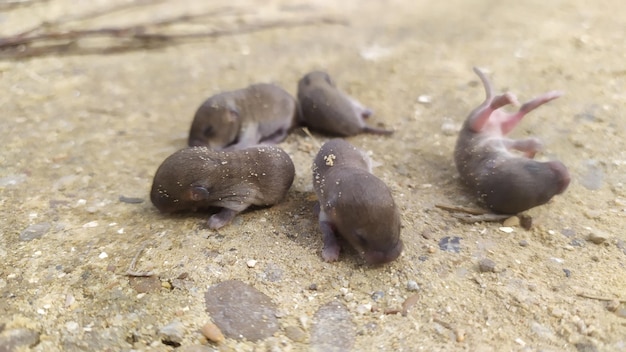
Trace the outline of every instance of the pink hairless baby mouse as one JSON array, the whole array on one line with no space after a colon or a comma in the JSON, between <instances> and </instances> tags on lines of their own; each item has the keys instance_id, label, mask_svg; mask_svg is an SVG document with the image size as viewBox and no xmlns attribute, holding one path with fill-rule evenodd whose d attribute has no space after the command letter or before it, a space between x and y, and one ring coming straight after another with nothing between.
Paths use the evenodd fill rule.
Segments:
<instances>
[{"instance_id":1,"label":"pink hairless baby mouse","mask_svg":"<svg viewBox=\"0 0 626 352\"><path fill-rule=\"evenodd\" d=\"M544 104L561 96L563 92L551 91L543 94L523 104L518 111L513 113L505 112L501 108L509 104L519 105L515 96L510 93L494 96L493 89L488 79L477 67L473 71L479 76L485 88L486 98L484 102L470 113L461 130L454 152L455 163L463 183L467 185L490 210L498 213L515 214L546 203L555 195L564 192L569 185L570 177L567 168L559 161L540 162L532 159L541 148L541 143L535 138L529 138L516 140L505 137L526 114Z\"/></svg>"}]
</instances>

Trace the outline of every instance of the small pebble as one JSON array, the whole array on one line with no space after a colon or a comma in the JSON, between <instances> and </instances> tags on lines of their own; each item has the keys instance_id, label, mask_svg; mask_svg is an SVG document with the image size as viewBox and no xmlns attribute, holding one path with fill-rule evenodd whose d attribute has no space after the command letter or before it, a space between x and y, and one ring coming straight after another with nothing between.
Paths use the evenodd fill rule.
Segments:
<instances>
[{"instance_id":1,"label":"small pebble","mask_svg":"<svg viewBox=\"0 0 626 352\"><path fill-rule=\"evenodd\" d=\"M512 227L504 226L503 227L499 227L499 230L505 233L510 233L514 232L514 229Z\"/></svg>"},{"instance_id":2,"label":"small pebble","mask_svg":"<svg viewBox=\"0 0 626 352\"><path fill-rule=\"evenodd\" d=\"M201 327L200 331L204 337L205 337L209 340L216 343L220 343L224 341L226 339L225 338L218 326L210 322Z\"/></svg>"},{"instance_id":3,"label":"small pebble","mask_svg":"<svg viewBox=\"0 0 626 352\"><path fill-rule=\"evenodd\" d=\"M460 253L461 248L460 247L460 242L461 238L459 237L448 237L450 236L442 238L439 242L439 248L444 251L449 252Z\"/></svg>"},{"instance_id":4,"label":"small pebble","mask_svg":"<svg viewBox=\"0 0 626 352\"><path fill-rule=\"evenodd\" d=\"M209 287L205 294L205 302L207 311L215 323L223 333L227 337L239 340L246 339L252 342L264 339L274 334L278 329L278 321L276 317L277 307L268 296L253 287L238 280L227 280Z\"/></svg>"},{"instance_id":5,"label":"small pebble","mask_svg":"<svg viewBox=\"0 0 626 352\"><path fill-rule=\"evenodd\" d=\"M619 300L610 300L612 301L608 301L606 305L607 310L611 312L616 312L618 308L619 308L621 304Z\"/></svg>"},{"instance_id":6,"label":"small pebble","mask_svg":"<svg viewBox=\"0 0 626 352\"><path fill-rule=\"evenodd\" d=\"M417 291L419 290L419 286L415 281L411 280L410 279L407 283L407 290L410 291Z\"/></svg>"},{"instance_id":7,"label":"small pebble","mask_svg":"<svg viewBox=\"0 0 626 352\"><path fill-rule=\"evenodd\" d=\"M520 215L518 215L520 220L520 224L522 228L526 230L530 230L532 227L532 225L533 221L531 216L530 215L522 214Z\"/></svg>"},{"instance_id":8,"label":"small pebble","mask_svg":"<svg viewBox=\"0 0 626 352\"><path fill-rule=\"evenodd\" d=\"M607 237L607 235L598 231L593 231L587 236L587 240L595 244L600 244L606 241Z\"/></svg>"},{"instance_id":9,"label":"small pebble","mask_svg":"<svg viewBox=\"0 0 626 352\"><path fill-rule=\"evenodd\" d=\"M527 247L529 244L530 243L526 240L520 240L519 243L519 245L523 247Z\"/></svg>"},{"instance_id":10,"label":"small pebble","mask_svg":"<svg viewBox=\"0 0 626 352\"><path fill-rule=\"evenodd\" d=\"M47 222L35 224L29 226L20 233L19 238L20 241L31 241L42 237L48 232L51 227L51 224Z\"/></svg>"},{"instance_id":11,"label":"small pebble","mask_svg":"<svg viewBox=\"0 0 626 352\"><path fill-rule=\"evenodd\" d=\"M515 227L520 225L520 218L516 216L513 216L508 218L503 222L503 226L508 227Z\"/></svg>"},{"instance_id":12,"label":"small pebble","mask_svg":"<svg viewBox=\"0 0 626 352\"><path fill-rule=\"evenodd\" d=\"M86 228L93 228L98 226L99 225L97 221L93 221L86 223L81 227Z\"/></svg>"},{"instance_id":13,"label":"small pebble","mask_svg":"<svg viewBox=\"0 0 626 352\"><path fill-rule=\"evenodd\" d=\"M371 297L374 301L378 301L383 298L385 294L384 293L383 291L374 291L376 292L372 293Z\"/></svg>"},{"instance_id":14,"label":"small pebble","mask_svg":"<svg viewBox=\"0 0 626 352\"><path fill-rule=\"evenodd\" d=\"M372 305L370 304L361 304L356 307L357 314L358 313L361 315L371 312L372 309Z\"/></svg>"},{"instance_id":15,"label":"small pebble","mask_svg":"<svg viewBox=\"0 0 626 352\"><path fill-rule=\"evenodd\" d=\"M350 351L353 347L356 336L356 332L355 325L349 312L345 305L338 301L331 301L320 307L313 317L314 321L311 330L310 344L313 351Z\"/></svg>"},{"instance_id":16,"label":"small pebble","mask_svg":"<svg viewBox=\"0 0 626 352\"><path fill-rule=\"evenodd\" d=\"M423 104L427 104L432 102L432 97L429 95L421 94L423 95L418 96L417 100L418 102Z\"/></svg>"},{"instance_id":17,"label":"small pebble","mask_svg":"<svg viewBox=\"0 0 626 352\"><path fill-rule=\"evenodd\" d=\"M168 345L177 347L181 344L184 336L185 328L184 324L179 321L174 321L162 327L159 331L159 335L163 343Z\"/></svg>"},{"instance_id":18,"label":"small pebble","mask_svg":"<svg viewBox=\"0 0 626 352\"><path fill-rule=\"evenodd\" d=\"M10 352L20 350L28 350L28 347L33 347L40 342L40 333L29 329L21 328L17 329L13 329L2 331L2 334L0 336L0 351L8 351Z\"/></svg>"},{"instance_id":19,"label":"small pebble","mask_svg":"<svg viewBox=\"0 0 626 352\"><path fill-rule=\"evenodd\" d=\"M249 268L254 268L256 266L257 262L256 260L252 259L251 259L247 261L246 264Z\"/></svg>"},{"instance_id":20,"label":"small pebble","mask_svg":"<svg viewBox=\"0 0 626 352\"><path fill-rule=\"evenodd\" d=\"M285 329L285 335L290 339L295 342L304 342L306 339L306 334L300 327L294 326L287 326Z\"/></svg>"},{"instance_id":21,"label":"small pebble","mask_svg":"<svg viewBox=\"0 0 626 352\"><path fill-rule=\"evenodd\" d=\"M597 352L599 351L597 347L593 344L590 342L584 342L579 343L576 343L575 346L577 351L580 352Z\"/></svg>"},{"instance_id":22,"label":"small pebble","mask_svg":"<svg viewBox=\"0 0 626 352\"><path fill-rule=\"evenodd\" d=\"M123 195L120 195L119 197L119 201L123 203L134 204L139 204L144 202L144 199L142 198L127 197Z\"/></svg>"},{"instance_id":23,"label":"small pebble","mask_svg":"<svg viewBox=\"0 0 626 352\"><path fill-rule=\"evenodd\" d=\"M315 283L313 283L309 285L308 290L315 291L318 289L318 285Z\"/></svg>"},{"instance_id":24,"label":"small pebble","mask_svg":"<svg viewBox=\"0 0 626 352\"><path fill-rule=\"evenodd\" d=\"M568 269L563 269L563 271L565 274L565 276L569 278L570 276L571 278L571 271Z\"/></svg>"},{"instance_id":25,"label":"small pebble","mask_svg":"<svg viewBox=\"0 0 626 352\"><path fill-rule=\"evenodd\" d=\"M479 271L482 272L495 272L496 263L492 260L488 258L484 258L479 261Z\"/></svg>"}]
</instances>

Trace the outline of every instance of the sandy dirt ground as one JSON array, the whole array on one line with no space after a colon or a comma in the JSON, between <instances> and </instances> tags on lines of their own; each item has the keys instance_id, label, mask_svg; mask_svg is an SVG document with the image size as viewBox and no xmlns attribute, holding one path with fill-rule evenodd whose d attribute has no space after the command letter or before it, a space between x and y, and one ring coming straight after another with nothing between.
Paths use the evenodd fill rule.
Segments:
<instances>
[{"instance_id":1,"label":"sandy dirt ground","mask_svg":"<svg viewBox=\"0 0 626 352\"><path fill-rule=\"evenodd\" d=\"M626 351L626 306L626 244L626 144L624 140L626 100L626 40L622 2L613 0L521 1L458 0L444 1L269 1L233 0L227 5L201 1L162 2L71 23L66 29L117 26L228 7L232 12L198 20L175 30L232 28L266 20L297 20L324 17L346 20L347 24L323 24L267 30L151 48L102 52L119 41L83 41L61 53L0 61L1 150L0 155L0 327L1 350L68 351L212 351L304 351L318 348L310 342L316 311L331 301L344 304L352 331L335 331L355 351ZM189 125L197 107L209 95L259 82L275 82L295 96L298 78L312 69L327 69L342 88L376 111L370 122L397 130L392 137L363 135L347 138L381 164L373 172L390 186L402 214L404 251L398 261L371 268L352 250L343 251L337 263L321 261L321 239L313 209L311 162L325 136L293 132L281 146L296 164L296 179L285 201L271 208L246 212L218 232L205 228L207 214L161 215L150 203L149 192L155 170L166 156L185 146ZM484 93L471 67L484 67L498 91L512 91L523 101L548 90L563 89L565 95L527 116L514 132L515 137L537 136L545 143L540 158L562 160L573 177L568 190L545 205L526 212L534 221L530 230L494 222L465 223L434 205L476 206L460 184L452 158L457 129L470 110L482 102ZM212 285L234 278L265 293L277 305L279 329L270 337L253 342L228 337L221 345L208 341L198 330L212 319L205 308L205 293ZM115 2L52 0L0 11L0 35L9 36L41 23L105 8ZM155 272L156 286L140 288L125 275L134 257L142 249L134 269ZM440 240L459 237L459 253L441 250ZM176 341L164 341L162 329L177 321ZM414 302L405 315L384 313L401 306L408 297ZM488 258L496 265L481 272L478 264ZM142 203L120 202L120 196L143 199Z\"/></svg>"}]
</instances>

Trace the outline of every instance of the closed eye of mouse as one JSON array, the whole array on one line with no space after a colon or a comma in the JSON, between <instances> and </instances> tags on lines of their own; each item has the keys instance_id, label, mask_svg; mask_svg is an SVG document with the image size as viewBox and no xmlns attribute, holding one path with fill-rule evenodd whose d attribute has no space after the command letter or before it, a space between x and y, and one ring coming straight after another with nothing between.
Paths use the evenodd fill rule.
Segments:
<instances>
[{"instance_id":1,"label":"closed eye of mouse","mask_svg":"<svg viewBox=\"0 0 626 352\"><path fill-rule=\"evenodd\" d=\"M208 199L209 199L210 195L209 191L204 186L196 185L191 187L190 191L191 195L191 199L194 201L202 201Z\"/></svg>"},{"instance_id":2,"label":"closed eye of mouse","mask_svg":"<svg viewBox=\"0 0 626 352\"><path fill-rule=\"evenodd\" d=\"M210 126L205 127L203 131L203 135L208 138L212 136L213 136L214 132L213 130L213 126L209 125Z\"/></svg>"}]
</instances>

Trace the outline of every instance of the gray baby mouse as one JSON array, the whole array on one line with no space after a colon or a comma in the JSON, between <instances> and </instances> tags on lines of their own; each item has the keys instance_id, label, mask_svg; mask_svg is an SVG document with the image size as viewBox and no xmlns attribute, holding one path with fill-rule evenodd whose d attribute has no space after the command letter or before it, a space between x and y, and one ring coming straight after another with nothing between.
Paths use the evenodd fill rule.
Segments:
<instances>
[{"instance_id":1,"label":"gray baby mouse","mask_svg":"<svg viewBox=\"0 0 626 352\"><path fill-rule=\"evenodd\" d=\"M400 238L401 226L400 214L395 203L390 190L385 183L371 173L371 159L351 144L341 139L332 139L323 145L315 158L313 166L313 185L319 201L319 223L322 234L323 244L322 256L325 261L331 262L338 260L340 249L337 236L341 236L349 242L369 264L380 264L392 261L402 253L403 243Z\"/></svg>"},{"instance_id":2,"label":"gray baby mouse","mask_svg":"<svg viewBox=\"0 0 626 352\"><path fill-rule=\"evenodd\" d=\"M293 181L295 173L294 165L288 154L278 147L266 145L231 151L215 151L205 147L193 147L180 150L165 159L155 174L151 192L151 201L161 212L166 213L212 207L223 208L208 219L208 228L217 229L226 225L239 213L252 205L261 206L268 206L276 204L284 198Z\"/></svg>"},{"instance_id":3,"label":"gray baby mouse","mask_svg":"<svg viewBox=\"0 0 626 352\"><path fill-rule=\"evenodd\" d=\"M252 85L246 88L233 91L223 92L210 97L197 109L190 130L188 141L189 146L207 146L213 150L232 149L241 149L261 143L270 144L275 144L284 140L290 130L296 123L297 112L295 99L283 89L273 84L260 83Z\"/></svg>"},{"instance_id":4,"label":"gray baby mouse","mask_svg":"<svg viewBox=\"0 0 626 352\"><path fill-rule=\"evenodd\" d=\"M551 91L543 94L523 104L517 112L511 114L500 109L509 104L519 105L515 96L510 93L494 96L493 89L489 80L479 69L474 68L474 72L480 77L486 93L486 100L471 112L464 123L457 141L454 154L455 163L462 181L467 186L478 196L479 201L496 213L515 214L546 203L555 195L563 193L569 185L570 177L567 168L559 161L538 162L532 159L542 146L537 138L529 138L516 140L505 137L527 113L548 102L561 96L563 92Z\"/></svg>"},{"instance_id":5,"label":"gray baby mouse","mask_svg":"<svg viewBox=\"0 0 626 352\"><path fill-rule=\"evenodd\" d=\"M393 133L393 131L373 127L366 125L364 120L372 115L372 111L336 87L335 83L327 73L319 71L312 71L299 80L297 96L300 110L299 123L319 132L337 136L350 136L362 133L367 133L388 135Z\"/></svg>"}]
</instances>

